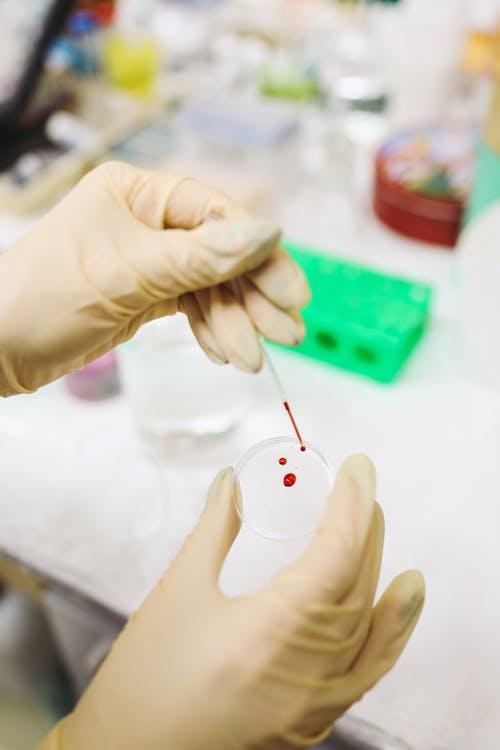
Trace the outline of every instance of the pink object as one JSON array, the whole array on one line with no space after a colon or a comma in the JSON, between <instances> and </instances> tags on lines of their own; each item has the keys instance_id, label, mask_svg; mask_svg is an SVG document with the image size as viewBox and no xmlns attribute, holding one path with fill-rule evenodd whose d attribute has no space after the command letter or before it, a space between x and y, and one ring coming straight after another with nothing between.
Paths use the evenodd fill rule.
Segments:
<instances>
[{"instance_id":1,"label":"pink object","mask_svg":"<svg viewBox=\"0 0 500 750\"><path fill-rule=\"evenodd\" d=\"M80 369L66 376L65 381L67 388L72 395L85 400L98 400L110 397L118 393L120 388L117 359L115 352L113 351L102 356Z\"/></svg>"}]
</instances>

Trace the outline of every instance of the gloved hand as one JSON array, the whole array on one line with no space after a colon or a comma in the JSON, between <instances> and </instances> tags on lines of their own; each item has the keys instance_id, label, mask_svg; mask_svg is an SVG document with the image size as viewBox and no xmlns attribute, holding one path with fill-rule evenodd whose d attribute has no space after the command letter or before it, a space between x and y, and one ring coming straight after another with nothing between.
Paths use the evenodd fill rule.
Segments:
<instances>
[{"instance_id":1,"label":"gloved hand","mask_svg":"<svg viewBox=\"0 0 500 750\"><path fill-rule=\"evenodd\" d=\"M0 258L0 395L29 392L90 361L131 337L144 322L180 311L187 313L193 330L204 351L216 362L230 362L245 370L258 371L263 359L257 331L278 342L297 344L305 333L297 309L307 303L309 292L303 274L278 244L280 231L268 222L252 218L223 194L191 178L177 178L161 173L150 172L112 161L93 170L25 236ZM207 217L220 220L203 223Z\"/></svg>"},{"instance_id":2,"label":"gloved hand","mask_svg":"<svg viewBox=\"0 0 500 750\"><path fill-rule=\"evenodd\" d=\"M421 574L409 571L396 578L372 610L383 546L383 514L375 502L375 472L370 462L364 456L353 456L341 467L322 523L305 554L261 592L233 599L226 598L217 587L219 572L240 526L234 503L235 483L232 469L222 470L212 485L204 513L173 564L127 625L74 711L59 724L38 750L224 750L283 750L314 745L330 732L331 723L380 679L395 663L416 623L423 604L424 588Z\"/></svg>"}]
</instances>

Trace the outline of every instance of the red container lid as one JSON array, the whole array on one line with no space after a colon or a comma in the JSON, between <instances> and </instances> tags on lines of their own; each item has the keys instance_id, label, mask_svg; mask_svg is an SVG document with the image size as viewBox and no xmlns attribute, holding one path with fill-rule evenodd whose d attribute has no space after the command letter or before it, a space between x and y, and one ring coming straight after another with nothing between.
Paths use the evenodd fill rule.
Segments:
<instances>
[{"instance_id":1,"label":"red container lid","mask_svg":"<svg viewBox=\"0 0 500 750\"><path fill-rule=\"evenodd\" d=\"M432 126L399 133L382 146L376 158L373 205L376 214L384 223L405 236L451 248L456 244L461 225L464 208L472 182L474 149L476 137L470 130Z\"/></svg>"},{"instance_id":2,"label":"red container lid","mask_svg":"<svg viewBox=\"0 0 500 750\"><path fill-rule=\"evenodd\" d=\"M104 26L109 25L113 22L115 13L115 2L100 2L95 5L92 9L92 14L97 23Z\"/></svg>"}]
</instances>

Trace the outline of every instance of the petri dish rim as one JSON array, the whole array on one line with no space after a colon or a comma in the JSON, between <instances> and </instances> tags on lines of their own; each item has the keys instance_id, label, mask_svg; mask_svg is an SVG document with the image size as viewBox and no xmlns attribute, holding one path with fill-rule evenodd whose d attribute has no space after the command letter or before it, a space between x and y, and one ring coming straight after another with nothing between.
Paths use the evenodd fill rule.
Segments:
<instances>
[{"instance_id":1,"label":"petri dish rim","mask_svg":"<svg viewBox=\"0 0 500 750\"><path fill-rule=\"evenodd\" d=\"M258 536L275 541L288 541L306 538L310 536L314 533L314 529L308 530L302 533L293 535L280 533L267 530L251 522L245 515L240 502L242 498L241 494L236 494L234 502L238 515L242 522ZM297 438L290 436L278 436L280 437L268 438L254 445L244 453L235 466L235 480L238 480L240 474L249 462L259 453L269 447L281 445L282 444L300 446L300 442ZM334 479L334 474L331 464L315 446L304 440L303 445L315 455L324 467L329 478L331 487L333 487Z\"/></svg>"}]
</instances>

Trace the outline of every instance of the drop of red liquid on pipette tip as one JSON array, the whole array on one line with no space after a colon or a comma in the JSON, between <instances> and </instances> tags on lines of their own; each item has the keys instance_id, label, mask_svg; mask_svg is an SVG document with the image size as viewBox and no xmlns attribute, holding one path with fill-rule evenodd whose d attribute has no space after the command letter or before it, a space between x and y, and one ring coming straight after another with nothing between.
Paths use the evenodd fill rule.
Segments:
<instances>
[{"instance_id":1,"label":"drop of red liquid on pipette tip","mask_svg":"<svg viewBox=\"0 0 500 750\"><path fill-rule=\"evenodd\" d=\"M300 443L300 449L303 453L306 449L299 431L294 417L289 404L287 401L283 401L283 404L288 414L292 424L293 428L298 439Z\"/></svg>"},{"instance_id":2,"label":"drop of red liquid on pipette tip","mask_svg":"<svg viewBox=\"0 0 500 750\"><path fill-rule=\"evenodd\" d=\"M290 487L294 485L296 481L296 475L292 473L289 473L285 475L283 479L283 483L285 487Z\"/></svg>"},{"instance_id":3,"label":"drop of red liquid on pipette tip","mask_svg":"<svg viewBox=\"0 0 500 750\"><path fill-rule=\"evenodd\" d=\"M279 458L279 464L282 465L286 465L287 461L288 460L284 457L280 457L282 458Z\"/></svg>"}]
</instances>

